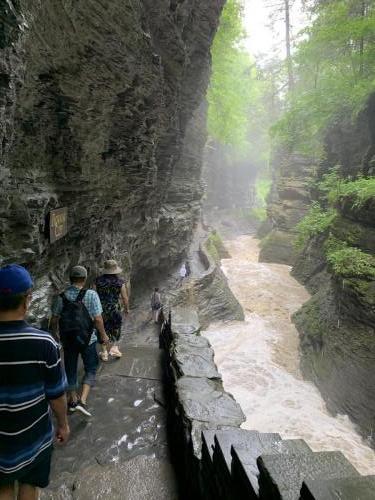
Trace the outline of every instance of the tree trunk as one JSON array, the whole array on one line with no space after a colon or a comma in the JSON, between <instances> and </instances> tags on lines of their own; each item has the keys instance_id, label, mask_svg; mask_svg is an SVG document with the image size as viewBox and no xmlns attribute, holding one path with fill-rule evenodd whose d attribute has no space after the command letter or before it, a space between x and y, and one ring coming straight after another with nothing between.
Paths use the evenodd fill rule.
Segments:
<instances>
[{"instance_id":1,"label":"tree trunk","mask_svg":"<svg viewBox=\"0 0 375 500\"><path fill-rule=\"evenodd\" d=\"M294 87L294 83L293 66L291 56L291 35L290 12L290 0L284 0L285 8L285 19L286 41L286 54L287 58L288 78L288 83L289 91L292 91Z\"/></svg>"}]
</instances>

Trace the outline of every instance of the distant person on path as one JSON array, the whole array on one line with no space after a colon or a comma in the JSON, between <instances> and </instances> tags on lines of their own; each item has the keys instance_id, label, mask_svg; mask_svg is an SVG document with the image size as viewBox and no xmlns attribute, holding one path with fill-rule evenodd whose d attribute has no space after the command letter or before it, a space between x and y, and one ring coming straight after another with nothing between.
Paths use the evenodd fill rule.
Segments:
<instances>
[{"instance_id":1,"label":"distant person on path","mask_svg":"<svg viewBox=\"0 0 375 500\"><path fill-rule=\"evenodd\" d=\"M151 301L152 318L155 323L158 323L160 311L162 306L161 301L161 296L159 290L160 289L156 287L153 292L151 296Z\"/></svg>"},{"instance_id":2,"label":"distant person on path","mask_svg":"<svg viewBox=\"0 0 375 500\"><path fill-rule=\"evenodd\" d=\"M189 261L186 261L185 263L186 273L186 277L189 277L191 274L191 269Z\"/></svg>"},{"instance_id":3,"label":"distant person on path","mask_svg":"<svg viewBox=\"0 0 375 500\"><path fill-rule=\"evenodd\" d=\"M107 260L104 264L104 273L95 280L95 287L99 295L103 309L103 316L105 328L107 334L111 345L109 353L105 344L103 347L100 356L103 361L108 361L108 354L114 358L121 358L122 354L117 344L120 340L122 324L122 317L120 299L123 303L125 315L129 314L129 303L125 280L119 276L122 271L115 260Z\"/></svg>"},{"instance_id":4,"label":"distant person on path","mask_svg":"<svg viewBox=\"0 0 375 500\"><path fill-rule=\"evenodd\" d=\"M70 431L67 419L67 406L65 393L66 379L61 364L59 347L50 334L30 326L25 320L31 298L33 283L28 271L21 266L14 264L0 268L0 500L11 500L15 498L15 480L19 483L18 500L37 500L39 496L38 488L45 488L49 483L50 466L52 450L53 432L60 445L68 440ZM57 426L54 433L49 407L53 409L57 422Z\"/></svg>"},{"instance_id":5,"label":"distant person on path","mask_svg":"<svg viewBox=\"0 0 375 500\"><path fill-rule=\"evenodd\" d=\"M96 347L98 331L100 341L105 344L109 341L106 334L102 317L102 308L99 297L96 291L83 288L87 279L87 270L81 266L76 266L71 269L70 276L71 285L60 295L56 297L52 307L52 318L51 322L52 330L57 337L57 330L64 349L64 362L68 383L69 398L68 407L70 413L78 411L87 416L92 416L87 405L87 399L91 388L95 383L97 367L99 362ZM85 373L80 398L77 393L78 387L77 375L79 354L82 359Z\"/></svg>"},{"instance_id":6,"label":"distant person on path","mask_svg":"<svg viewBox=\"0 0 375 500\"><path fill-rule=\"evenodd\" d=\"M180 284L186 278L187 274L186 264L184 263L183 263L179 271L180 279Z\"/></svg>"}]
</instances>

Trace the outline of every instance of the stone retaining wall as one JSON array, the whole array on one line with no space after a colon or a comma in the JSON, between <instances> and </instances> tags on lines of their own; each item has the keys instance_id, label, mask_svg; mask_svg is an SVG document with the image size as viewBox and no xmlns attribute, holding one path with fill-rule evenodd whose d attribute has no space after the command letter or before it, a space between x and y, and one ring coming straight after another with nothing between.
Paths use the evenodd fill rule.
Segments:
<instances>
[{"instance_id":1,"label":"stone retaining wall","mask_svg":"<svg viewBox=\"0 0 375 500\"><path fill-rule=\"evenodd\" d=\"M197 310L186 307L173 310L172 324L164 323L161 334L161 343L167 352L168 391L170 398L169 427L172 452L181 484L181 497L186 499L225 500L257 499L266 500L354 500L369 500L374 498L375 476L362 477L340 452L313 452L302 439L282 439L278 433L264 433L240 429L245 417L239 405L230 394L224 390L221 377L214 362L214 353L207 339L201 336Z\"/></svg>"}]
</instances>

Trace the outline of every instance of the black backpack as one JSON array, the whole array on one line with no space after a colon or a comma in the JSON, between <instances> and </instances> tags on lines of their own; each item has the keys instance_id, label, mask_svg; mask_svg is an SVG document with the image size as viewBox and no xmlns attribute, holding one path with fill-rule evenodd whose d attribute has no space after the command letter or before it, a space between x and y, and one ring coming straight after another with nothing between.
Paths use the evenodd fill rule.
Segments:
<instances>
[{"instance_id":1,"label":"black backpack","mask_svg":"<svg viewBox=\"0 0 375 500\"><path fill-rule=\"evenodd\" d=\"M61 340L63 345L71 346L72 345L81 346L86 346L89 344L94 328L94 323L86 307L83 302L84 297L87 291L86 289L82 289L79 293L75 301L69 301L63 292L60 296L63 301L63 307L59 321L59 328Z\"/></svg>"}]
</instances>

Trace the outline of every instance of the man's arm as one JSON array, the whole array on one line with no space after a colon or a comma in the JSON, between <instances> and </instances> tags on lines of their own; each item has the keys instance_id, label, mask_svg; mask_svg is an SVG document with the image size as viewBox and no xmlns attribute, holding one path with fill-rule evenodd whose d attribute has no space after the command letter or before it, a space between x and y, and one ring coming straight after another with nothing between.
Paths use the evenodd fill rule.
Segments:
<instances>
[{"instance_id":1,"label":"man's arm","mask_svg":"<svg viewBox=\"0 0 375 500\"><path fill-rule=\"evenodd\" d=\"M103 320L102 315L98 315L94 317L94 324L99 334L101 342L105 344L109 343L109 339L105 331L104 324Z\"/></svg>"},{"instance_id":2,"label":"man's arm","mask_svg":"<svg viewBox=\"0 0 375 500\"><path fill-rule=\"evenodd\" d=\"M55 435L57 440L60 444L66 443L69 438L70 432L67 416L67 403L66 396L65 394L56 399L49 400L49 403L53 411L57 421L57 427L55 431Z\"/></svg>"}]
</instances>

